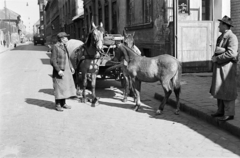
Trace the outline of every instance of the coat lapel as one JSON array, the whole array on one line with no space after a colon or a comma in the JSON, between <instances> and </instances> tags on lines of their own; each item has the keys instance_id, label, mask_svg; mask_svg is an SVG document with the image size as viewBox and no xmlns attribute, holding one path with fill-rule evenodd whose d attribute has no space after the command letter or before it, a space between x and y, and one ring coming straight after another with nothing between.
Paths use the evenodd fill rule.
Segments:
<instances>
[{"instance_id":1,"label":"coat lapel","mask_svg":"<svg viewBox=\"0 0 240 158\"><path fill-rule=\"evenodd\" d=\"M225 47L226 44L229 38L229 37L232 32L233 31L229 30L224 34L223 38L223 42L221 46L221 47Z\"/></svg>"}]
</instances>

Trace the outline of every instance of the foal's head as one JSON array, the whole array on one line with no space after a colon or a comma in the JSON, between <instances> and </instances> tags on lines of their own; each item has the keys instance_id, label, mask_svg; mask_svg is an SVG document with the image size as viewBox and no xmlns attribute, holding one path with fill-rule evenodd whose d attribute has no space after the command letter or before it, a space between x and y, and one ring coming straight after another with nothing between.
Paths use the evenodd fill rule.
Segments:
<instances>
[{"instance_id":1,"label":"foal's head","mask_svg":"<svg viewBox=\"0 0 240 158\"><path fill-rule=\"evenodd\" d=\"M130 48L133 48L134 44L134 38L135 32L131 33L133 34L129 33L127 33L124 29L123 31L124 41L123 39L124 44Z\"/></svg>"},{"instance_id":2,"label":"foal's head","mask_svg":"<svg viewBox=\"0 0 240 158\"><path fill-rule=\"evenodd\" d=\"M94 22L92 22L92 26L93 28L91 32L88 37L87 44L88 48L91 45L97 49L97 51L99 51L103 49L103 38L105 31L103 27L103 24L101 23L100 22L100 26L95 26Z\"/></svg>"}]
</instances>

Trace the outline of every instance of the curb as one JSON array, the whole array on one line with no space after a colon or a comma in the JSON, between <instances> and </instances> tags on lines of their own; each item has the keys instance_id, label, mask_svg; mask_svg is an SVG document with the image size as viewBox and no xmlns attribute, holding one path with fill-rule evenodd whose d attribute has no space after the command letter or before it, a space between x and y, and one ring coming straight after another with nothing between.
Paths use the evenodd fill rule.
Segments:
<instances>
[{"instance_id":1,"label":"curb","mask_svg":"<svg viewBox=\"0 0 240 158\"><path fill-rule=\"evenodd\" d=\"M0 54L13 49L14 48L8 48L8 49L1 51L0 50Z\"/></svg>"},{"instance_id":2,"label":"curb","mask_svg":"<svg viewBox=\"0 0 240 158\"><path fill-rule=\"evenodd\" d=\"M214 118L207 114L201 111L191 107L186 104L182 103L181 104L180 109L181 111L191 115L207 122L221 129L223 129L228 132L239 138L240 138L240 128L231 124L228 122L222 122L218 121ZM174 108L176 108L176 101L173 100L169 98L167 102L168 104ZM161 95L157 93L155 93L154 98L161 101L164 97Z\"/></svg>"}]
</instances>

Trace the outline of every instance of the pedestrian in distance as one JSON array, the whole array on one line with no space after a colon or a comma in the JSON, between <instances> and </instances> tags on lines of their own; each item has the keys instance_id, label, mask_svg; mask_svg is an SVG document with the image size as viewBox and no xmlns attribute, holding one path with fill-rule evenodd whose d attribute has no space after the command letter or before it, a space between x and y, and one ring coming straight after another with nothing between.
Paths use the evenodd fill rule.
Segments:
<instances>
[{"instance_id":1,"label":"pedestrian in distance","mask_svg":"<svg viewBox=\"0 0 240 158\"><path fill-rule=\"evenodd\" d=\"M57 34L58 43L57 41L57 43L53 45L51 52L51 64L53 67L53 72L52 76L53 80L53 84L55 100L56 108L57 111L63 111L63 108L68 109L72 107L66 104L66 99L72 97L76 96L76 91L75 86L72 75L73 74L75 73L75 69L74 71L71 61L69 59L69 54L68 52L65 44L68 42L68 38L66 37L70 36L64 32L61 32Z\"/></svg>"},{"instance_id":2,"label":"pedestrian in distance","mask_svg":"<svg viewBox=\"0 0 240 158\"><path fill-rule=\"evenodd\" d=\"M217 104L218 108L216 113L210 115L213 117L221 117L217 119L220 121L225 121L234 119L235 111L235 101L237 97L237 81L236 81L238 54L238 40L235 34L231 31L231 27L233 27L231 18L225 16L220 20L219 26L219 30L222 34L218 37L216 47L214 54L212 58L213 66L212 82L211 86L210 91L213 97L217 99Z\"/></svg>"},{"instance_id":3,"label":"pedestrian in distance","mask_svg":"<svg viewBox=\"0 0 240 158\"><path fill-rule=\"evenodd\" d=\"M4 48L6 44L6 41L4 39L3 42Z\"/></svg>"}]
</instances>

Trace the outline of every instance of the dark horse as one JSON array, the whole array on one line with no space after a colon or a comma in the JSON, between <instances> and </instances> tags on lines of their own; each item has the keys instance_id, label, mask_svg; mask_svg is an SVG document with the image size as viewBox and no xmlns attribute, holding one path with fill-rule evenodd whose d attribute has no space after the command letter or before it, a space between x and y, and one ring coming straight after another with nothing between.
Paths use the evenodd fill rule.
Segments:
<instances>
[{"instance_id":1,"label":"dark horse","mask_svg":"<svg viewBox=\"0 0 240 158\"><path fill-rule=\"evenodd\" d=\"M153 82L160 81L164 90L165 96L156 113L161 114L167 101L173 90L176 96L177 102L177 108L174 114L179 114L180 102L180 95L181 87L180 83L182 71L182 68L180 63L177 59L172 56L166 54L153 57L145 57L137 55L133 50L124 44L120 44L117 49L115 57L119 59L123 57L125 61L123 65L126 69L123 69L128 76L130 76L132 82L133 82L132 86L136 97L136 104L134 108L137 112L141 104L140 97L140 93L136 86L135 81L149 82Z\"/></svg>"},{"instance_id":2,"label":"dark horse","mask_svg":"<svg viewBox=\"0 0 240 158\"><path fill-rule=\"evenodd\" d=\"M91 80L92 96L92 106L94 106L99 103L95 93L96 82L96 78L99 70L99 64L100 52L102 51L103 47L103 43L104 29L102 23L97 27L93 22L92 25L93 29L92 30L89 34L87 39L85 43L78 48L76 52L75 50L75 55L74 59L76 64L76 73L78 77L79 72L80 72L82 76L83 86L82 96L83 96L82 101L84 104L87 100L86 95L87 80L89 79ZM75 81L78 82L80 81Z\"/></svg>"}]
</instances>

